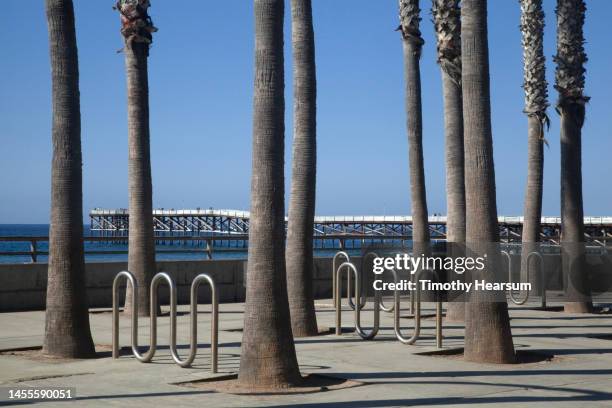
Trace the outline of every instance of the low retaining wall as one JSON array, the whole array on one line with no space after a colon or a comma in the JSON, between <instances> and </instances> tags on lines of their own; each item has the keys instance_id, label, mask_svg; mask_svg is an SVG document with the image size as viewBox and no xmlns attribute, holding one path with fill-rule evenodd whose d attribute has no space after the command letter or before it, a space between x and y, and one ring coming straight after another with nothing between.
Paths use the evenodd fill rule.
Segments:
<instances>
[{"instance_id":1,"label":"low retaining wall","mask_svg":"<svg viewBox=\"0 0 612 408\"><path fill-rule=\"evenodd\" d=\"M203 260L199 261L158 261L156 270L167 272L174 278L177 285L179 304L189 304L190 286L193 278L200 273L209 273L216 282L220 296L220 302L243 302L245 297L244 279L246 268L246 260ZM45 308L47 273L48 264L0 264L0 312L31 310L40 310ZM86 263L86 285L90 307L112 307L112 281L117 273L127 269L127 262ZM315 258L313 276L314 298L332 298L331 278L332 258ZM602 262L602 258L597 256L588 256L588 262L591 268L592 281L595 288L610 290L610 282L612 271ZM564 288L559 255L545 255L544 260L547 280L546 285L549 290L560 290ZM210 302L210 291L207 285L201 285L199 297L201 303ZM160 302L168 303L168 289L163 283L160 288ZM516 256L512 259L517 280L520 258ZM360 257L353 257L352 261L360 266ZM122 298L125 291L121 291Z\"/></svg>"},{"instance_id":2,"label":"low retaining wall","mask_svg":"<svg viewBox=\"0 0 612 408\"><path fill-rule=\"evenodd\" d=\"M217 285L221 302L243 302L245 297L244 278L246 267L246 260L204 260L200 261L157 261L157 270L169 273L175 280L177 287L179 304L189 304L190 286L194 277L201 273L211 274ZM32 310L41 310L45 308L48 264L0 264L0 312ZM127 269L127 262L108 262L104 263L86 263L86 286L90 307L112 307L112 282L117 273ZM314 265L314 293L317 298L331 297L331 258L316 258ZM201 284L199 298L201 303L210 302L210 291L207 285ZM161 303L168 302L168 288L162 283L159 294ZM124 290L121 294L123 303Z\"/></svg>"}]
</instances>

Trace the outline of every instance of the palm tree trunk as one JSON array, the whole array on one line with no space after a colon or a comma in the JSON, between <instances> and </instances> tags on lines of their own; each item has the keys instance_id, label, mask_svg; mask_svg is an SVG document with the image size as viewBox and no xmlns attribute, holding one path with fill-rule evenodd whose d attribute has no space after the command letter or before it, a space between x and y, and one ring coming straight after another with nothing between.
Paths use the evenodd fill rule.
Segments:
<instances>
[{"instance_id":1,"label":"palm tree trunk","mask_svg":"<svg viewBox=\"0 0 612 408\"><path fill-rule=\"evenodd\" d=\"M446 175L447 219L446 230L448 249L453 256L463 256L462 246L465 242L465 194L464 171L463 108L461 82L461 33L459 0L434 0L432 10L437 39L438 62L441 68L443 85L446 158ZM449 300L458 300L447 302L446 321L463 321L465 314L465 304L460 293L449 293ZM454 280L460 276L453 276Z\"/></svg>"},{"instance_id":2,"label":"palm tree trunk","mask_svg":"<svg viewBox=\"0 0 612 408\"><path fill-rule=\"evenodd\" d=\"M412 236L414 256L425 255L429 254L429 241L430 243L425 180L422 138L422 118L421 95L420 62L421 51L424 43L419 27L420 21L419 0L399 0L399 9L400 25L397 30L402 34L405 80L405 97L407 116L407 127L409 151L409 166L411 193ZM433 300L431 293L425 292L420 296L425 301Z\"/></svg>"},{"instance_id":3,"label":"palm tree trunk","mask_svg":"<svg viewBox=\"0 0 612 408\"><path fill-rule=\"evenodd\" d=\"M499 265L499 253L495 243L499 242L499 234L497 218L495 180L490 110L490 86L488 52L487 13L487 0L463 0L461 10L461 32L464 135L466 206L466 242L472 252L471 256L481 256L488 255L487 267L471 277L490 281ZM501 293L491 296L483 291L473 291L466 306L465 327L465 359L469 361L500 363L512 363L515 358L505 293Z\"/></svg>"},{"instance_id":4,"label":"palm tree trunk","mask_svg":"<svg viewBox=\"0 0 612 408\"><path fill-rule=\"evenodd\" d=\"M545 289L545 280L540 280L540 275L536 273L541 266L537 264L537 260L528 256L533 252L538 252L539 248L541 220L543 185L543 171L544 159L543 136L543 124L541 119L535 115L528 115L528 158L527 183L525 195L521 253L521 279L525 279L529 269L529 281L532 285L532 292L540 292Z\"/></svg>"},{"instance_id":5,"label":"palm tree trunk","mask_svg":"<svg viewBox=\"0 0 612 408\"><path fill-rule=\"evenodd\" d=\"M52 131L53 153L51 175L51 213L49 243L49 255L44 342L43 353L58 357L75 358L93 357L95 352L90 330L85 280L85 270L83 245L82 168L78 55L75 30L75 20L72 0L45 0L48 25L52 79L53 120Z\"/></svg>"},{"instance_id":6,"label":"palm tree trunk","mask_svg":"<svg viewBox=\"0 0 612 408\"><path fill-rule=\"evenodd\" d=\"M272 388L285 387L298 384L301 379L296 357L290 320L285 262L284 181L284 73L283 34L284 0L254 0L255 20L255 63L251 211L250 219L246 298L240 366L238 380L243 386L252 388L261 387Z\"/></svg>"},{"instance_id":7,"label":"palm tree trunk","mask_svg":"<svg viewBox=\"0 0 612 408\"><path fill-rule=\"evenodd\" d=\"M318 334L313 291L313 234L315 210L316 160L316 83L315 50L311 0L291 0L292 20L292 34L294 69L294 132L291 193L288 227L286 263L289 300L292 330L295 337L312 336Z\"/></svg>"},{"instance_id":8,"label":"palm tree trunk","mask_svg":"<svg viewBox=\"0 0 612 408\"><path fill-rule=\"evenodd\" d=\"M588 313L592 311L592 303L588 280L584 240L584 223L582 189L581 156L581 131L585 118L585 106L589 98L584 96L585 72L584 64L587 60L584 48L583 28L587 4L582 0L557 0L557 55L553 58L557 64L555 88L559 91L557 110L561 117L561 202L562 234L561 238L563 271L566 282L566 295L565 312Z\"/></svg>"},{"instance_id":9,"label":"palm tree trunk","mask_svg":"<svg viewBox=\"0 0 612 408\"><path fill-rule=\"evenodd\" d=\"M524 207L524 218L522 236L521 277L525 277L530 266L529 280L532 284L532 291L545 284L545 281L539 282L539 275L534 273L540 265L534 264L528 265L530 253L538 250L540 239L543 184L544 149L544 128L548 122L546 111L548 104L547 82L545 75L545 58L543 50L544 24L544 13L542 9L542 0L521 0L521 25L524 60L524 71L525 111L528 117L528 161L527 184Z\"/></svg>"},{"instance_id":10,"label":"palm tree trunk","mask_svg":"<svg viewBox=\"0 0 612 408\"><path fill-rule=\"evenodd\" d=\"M462 89L444 72L443 82L446 140L446 160L447 178L446 185L448 206L447 225L447 240L452 243L464 243L466 231L465 218L465 198L463 129L463 116Z\"/></svg>"},{"instance_id":11,"label":"palm tree trunk","mask_svg":"<svg viewBox=\"0 0 612 408\"><path fill-rule=\"evenodd\" d=\"M142 316L148 316L150 312L150 293L149 288L152 277L156 273L155 258L155 248L152 206L152 185L150 151L148 72L148 65L147 61L152 32L156 31L152 24L144 7L133 8L132 3L120 1L118 5L122 18L122 33L125 39L124 47L127 81L128 106L129 184L129 217L128 270L133 273L142 290L138 290L138 313ZM125 308L129 314L133 309L131 291L128 285ZM145 22L144 26L137 22Z\"/></svg>"}]
</instances>

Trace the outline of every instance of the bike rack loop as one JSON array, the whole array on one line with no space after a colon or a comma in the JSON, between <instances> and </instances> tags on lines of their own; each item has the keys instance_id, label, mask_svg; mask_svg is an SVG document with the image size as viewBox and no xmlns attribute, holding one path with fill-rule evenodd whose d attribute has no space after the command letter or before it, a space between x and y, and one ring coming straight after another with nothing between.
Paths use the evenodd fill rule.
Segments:
<instances>
[{"instance_id":1,"label":"bike rack loop","mask_svg":"<svg viewBox=\"0 0 612 408\"><path fill-rule=\"evenodd\" d=\"M347 300L349 305L351 309L355 310L355 302L359 301L359 308L362 309L365 305L367 303L367 299L365 295L362 296L361 292L355 292L360 294L359 298L355 297L354 301L351 292L351 275L349 272L347 275ZM364 259L373 254L375 256L377 255L371 252L364 256L361 260L361 267L359 272L358 272L360 280L364 281L363 280L363 269Z\"/></svg>"},{"instance_id":2,"label":"bike rack loop","mask_svg":"<svg viewBox=\"0 0 612 408\"><path fill-rule=\"evenodd\" d=\"M529 277L530 269L530 265L529 261L531 256L536 256L538 260L541 282L541 307L546 310L546 302L547 304L546 295L546 283L544 265L544 261L542 255L538 252L533 251L529 254L527 258L527 274Z\"/></svg>"},{"instance_id":3,"label":"bike rack loop","mask_svg":"<svg viewBox=\"0 0 612 408\"><path fill-rule=\"evenodd\" d=\"M183 368L190 367L196 356L198 347L197 334L197 322L198 290L201 283L205 281L210 285L212 296L211 329L211 369L212 373L217 373L218 361L218 294L216 286L213 279L207 274L199 274L193 281L191 285L190 308L190 321L191 325L190 336L190 349L189 354L185 360L181 360L176 349L176 340L174 341L175 345L172 355L176 363ZM176 315L174 320L171 324L175 327L173 332L176 333Z\"/></svg>"},{"instance_id":4,"label":"bike rack loop","mask_svg":"<svg viewBox=\"0 0 612 408\"><path fill-rule=\"evenodd\" d=\"M526 270L527 280L528 282L531 274L530 260L532 256L537 257L540 268L539 270L541 275L542 285L542 293L541 302L542 308L546 308L546 291L544 275L543 262L543 257L539 252L534 251L527 254L527 266ZM530 295L530 290L526 291L524 299L516 299L512 290L508 290L508 294L512 302L517 305L522 305L526 303ZM501 254L506 257L508 261L509 277L509 283L512 283L512 262L511 255L506 251L501 251Z\"/></svg>"},{"instance_id":5,"label":"bike rack loop","mask_svg":"<svg viewBox=\"0 0 612 408\"><path fill-rule=\"evenodd\" d=\"M132 289L132 302L131 331L131 345L133 354L138 355L139 353L137 348L138 336L138 305L137 300L138 288L135 277L129 271L120 271L113 280L112 293L112 358L115 359L119 358L119 313L118 296L119 282L124 277Z\"/></svg>"},{"instance_id":6,"label":"bike rack loop","mask_svg":"<svg viewBox=\"0 0 612 408\"><path fill-rule=\"evenodd\" d=\"M414 334L409 338L405 337L401 332L400 323L400 298L398 289L394 291L394 331L398 340L404 344L414 344L418 339L420 335L421 323L421 305L419 276L422 272L427 271L431 272L435 275L438 282L440 281L438 273L434 270L423 269L417 272L416 277L417 286L415 292L416 292L415 296L411 296L411 300L414 299L415 306L414 315ZM442 300L439 290L437 294L436 311L436 344L437 348L442 348L443 344L442 327ZM398 276L395 269L390 269L394 277L394 281L398 283Z\"/></svg>"},{"instance_id":7,"label":"bike rack loop","mask_svg":"<svg viewBox=\"0 0 612 408\"><path fill-rule=\"evenodd\" d=\"M361 273L360 275L363 280L364 269L364 266L368 257L372 257L377 258L379 257L377 253L375 252L369 252L363 256L361 260ZM389 313L393 312L394 308L394 303L390 306L385 306L383 299L381 294L379 302L381 310L385 312ZM367 299L364 299L364 303L361 307L365 306ZM349 301L351 301L352 297L349 297ZM383 269L386 270L388 269Z\"/></svg>"},{"instance_id":8,"label":"bike rack loop","mask_svg":"<svg viewBox=\"0 0 612 408\"><path fill-rule=\"evenodd\" d=\"M346 268L348 273L353 273L355 280L355 299L359 299L361 280L354 264L347 262L343 262L338 268L336 272L336 280L337 284L336 289L336 335L341 335L341 275L342 269ZM355 328L358 334L365 340L373 339L378 332L380 323L380 295L379 291L376 291L374 297L374 322L372 330L368 333L361 326L360 319L361 307L354 307L355 317Z\"/></svg>"},{"instance_id":9,"label":"bike rack loop","mask_svg":"<svg viewBox=\"0 0 612 408\"><path fill-rule=\"evenodd\" d=\"M332 293L333 303L335 306L336 302L336 269L337 271L336 265L337 259L341 256L343 256L346 260L346 262L350 262L350 258L347 252L343 251L338 251L334 256L332 262ZM348 299L351 296L347 296Z\"/></svg>"},{"instance_id":10,"label":"bike rack loop","mask_svg":"<svg viewBox=\"0 0 612 408\"><path fill-rule=\"evenodd\" d=\"M150 362L155 354L157 347L157 315L155 311L157 308L157 290L162 280L164 280L168 283L170 290L170 348L173 359L177 361L178 357L176 354L176 287L171 277L166 272L160 272L153 277L150 288L151 292L150 301L150 344L149 348L145 354L141 354L138 350L138 330L137 325L138 321L137 306L134 306L132 312L132 350L136 359L144 363ZM115 359L119 356L118 325L119 321L118 310L118 297L117 295L119 278L125 276L135 289L137 287L135 280L132 274L128 272L121 272L115 278L113 285L113 355ZM137 304L136 292L134 289L132 293L133 299L133 304Z\"/></svg>"}]
</instances>

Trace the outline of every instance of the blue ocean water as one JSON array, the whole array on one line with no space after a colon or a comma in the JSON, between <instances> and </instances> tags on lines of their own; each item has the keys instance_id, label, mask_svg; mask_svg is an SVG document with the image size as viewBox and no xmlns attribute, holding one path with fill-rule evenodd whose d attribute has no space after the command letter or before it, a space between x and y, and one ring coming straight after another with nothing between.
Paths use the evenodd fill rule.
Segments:
<instances>
[{"instance_id":1,"label":"blue ocean water","mask_svg":"<svg viewBox=\"0 0 612 408\"><path fill-rule=\"evenodd\" d=\"M204 248L195 246L190 243L165 242L161 240L156 246L156 260L190 260L207 259ZM127 261L127 254L96 254L95 251L127 251L128 247L126 238L113 242L85 242L85 262L100 262ZM49 224L0 224L0 237L49 237ZM0 241L0 252L23 252L30 251L30 242L12 242ZM246 259L246 249L228 251L222 249L213 253L213 259ZM32 262L30 255L0 255L0 263L28 263ZM48 241L37 242L37 251L48 252ZM171 251L184 249L197 251L193 253L167 253ZM38 255L37 262L46 263L48 259L46 255ZM92 236L89 225L84 225L84 236Z\"/></svg>"},{"instance_id":2,"label":"blue ocean water","mask_svg":"<svg viewBox=\"0 0 612 408\"><path fill-rule=\"evenodd\" d=\"M156 260L202 260L207 258L204 248L196 246L189 242L183 243L176 242L158 241L156 247ZM127 251L128 247L125 237L115 242L85 242L85 262L102 262L127 261L127 254L96 254L97 251ZM48 237L49 231L49 224L0 224L0 237ZM246 248L214 248L213 259L246 259L247 255ZM12 242L0 241L0 252L30 252L30 242ZM32 262L30 255L0 255L0 263L28 263ZM338 249L332 248L320 249L315 250L315 256L333 256ZM48 241L37 243L37 251L48 252ZM38 255L37 262L45 263L49 258L45 255ZM84 225L84 236L92 236L89 225ZM191 250L195 252L184 253L168 253L175 250Z\"/></svg>"}]
</instances>

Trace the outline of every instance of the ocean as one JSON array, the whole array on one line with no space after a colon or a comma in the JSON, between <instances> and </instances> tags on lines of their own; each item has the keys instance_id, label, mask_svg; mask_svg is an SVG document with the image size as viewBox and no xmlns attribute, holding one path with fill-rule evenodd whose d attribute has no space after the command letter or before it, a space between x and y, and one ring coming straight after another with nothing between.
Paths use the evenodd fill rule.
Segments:
<instances>
[{"instance_id":1,"label":"ocean","mask_svg":"<svg viewBox=\"0 0 612 408\"><path fill-rule=\"evenodd\" d=\"M208 258L203 248L196 246L191 243L182 243L175 241L171 243L167 241L158 241L156 247L156 259L160 261L169 260L203 260ZM128 251L127 242L119 241L115 242L85 242L85 262L106 262L127 261L127 254L96 254L95 251ZM49 231L49 224L0 224L0 237L18 236L23 237L48 237ZM213 259L246 259L247 255L246 249L230 248L216 248L213 252ZM20 242L0 241L0 252L30 252L30 242ZM32 263L30 255L0 255L0 263ZM338 250L330 247L329 249L319 249L315 250L315 256L333 256ZM48 252L48 241L37 243L37 251ZM38 255L37 262L45 264L49 258L45 255ZM93 236L88 225L84 225L84 236ZM194 252L170 253L176 250L194 250Z\"/></svg>"},{"instance_id":2,"label":"ocean","mask_svg":"<svg viewBox=\"0 0 612 408\"><path fill-rule=\"evenodd\" d=\"M96 251L128 251L128 246L125 237L123 241L109 242L85 242L85 262L102 262L127 261L127 254L95 254ZM156 245L156 260L190 260L207 259L206 253L202 250L195 253L166 253L175 250L195 250L199 248L190 243L164 242ZM23 237L49 237L49 224L0 224L0 237L18 236ZM19 252L30 251L30 242L10 242L0 241L0 252ZM213 258L230 259L246 259L247 250L233 250L235 251L213 252ZM0 255L0 263L31 263L31 258L27 255ZM37 243L37 250L48 253L48 241ZM44 263L48 261L48 256L39 254L37 262ZM84 236L92 236L89 225L84 225Z\"/></svg>"}]
</instances>

